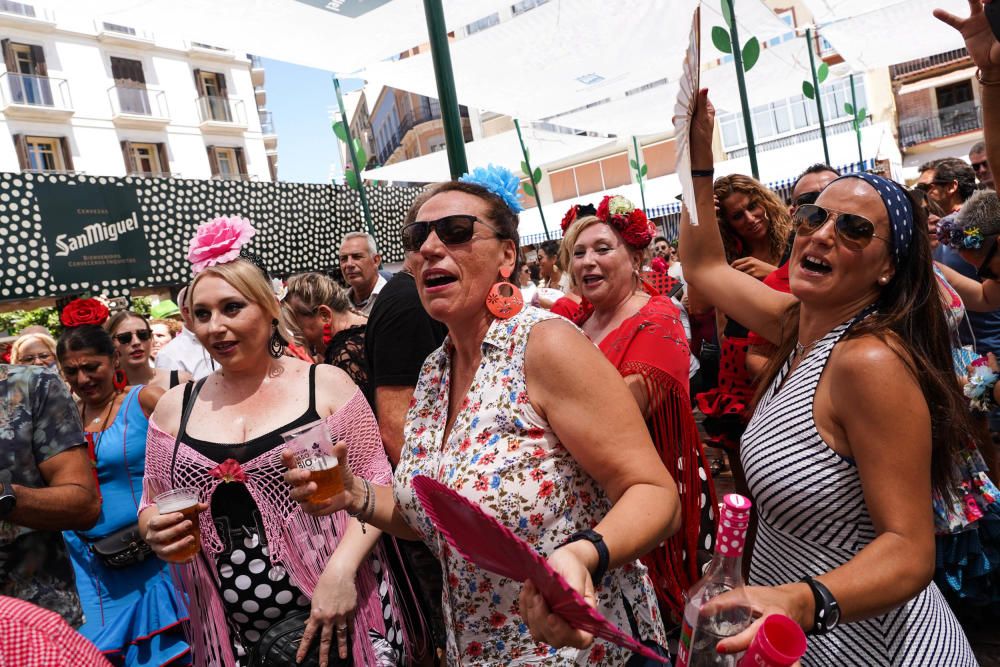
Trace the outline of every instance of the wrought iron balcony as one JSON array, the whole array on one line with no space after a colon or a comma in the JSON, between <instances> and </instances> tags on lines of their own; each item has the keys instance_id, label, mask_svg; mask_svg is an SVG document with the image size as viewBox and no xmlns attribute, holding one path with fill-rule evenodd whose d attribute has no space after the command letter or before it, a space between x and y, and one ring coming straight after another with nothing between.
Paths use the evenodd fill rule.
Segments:
<instances>
[{"instance_id":1,"label":"wrought iron balcony","mask_svg":"<svg viewBox=\"0 0 1000 667\"><path fill-rule=\"evenodd\" d=\"M902 121L899 126L899 137L900 145L904 148L929 141L967 132L982 128L982 117L981 108L973 102L968 102L961 104L939 109L937 114L928 118Z\"/></svg>"},{"instance_id":2,"label":"wrought iron balcony","mask_svg":"<svg viewBox=\"0 0 1000 667\"><path fill-rule=\"evenodd\" d=\"M197 100L201 126L203 130L226 131L241 131L247 129L247 120L244 103L241 99L218 96L201 96Z\"/></svg>"}]
</instances>

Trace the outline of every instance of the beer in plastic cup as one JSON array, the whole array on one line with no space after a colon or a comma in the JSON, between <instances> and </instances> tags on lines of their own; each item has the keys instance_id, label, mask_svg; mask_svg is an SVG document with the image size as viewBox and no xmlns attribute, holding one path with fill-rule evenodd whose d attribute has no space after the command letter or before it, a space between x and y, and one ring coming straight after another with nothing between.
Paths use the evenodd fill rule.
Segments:
<instances>
[{"instance_id":1,"label":"beer in plastic cup","mask_svg":"<svg viewBox=\"0 0 1000 667\"><path fill-rule=\"evenodd\" d=\"M179 512L183 515L184 519L192 521L192 527L188 534L194 535L195 539L191 545L183 549L163 558L171 562L184 563L190 561L200 550L199 494L198 489L194 488L178 488L157 495L154 500L160 514L167 514Z\"/></svg>"},{"instance_id":2,"label":"beer in plastic cup","mask_svg":"<svg viewBox=\"0 0 1000 667\"><path fill-rule=\"evenodd\" d=\"M806 637L800 626L789 617L779 614L772 614L765 618L746 652L739 662L737 667L789 667L802 657L806 651L807 645Z\"/></svg>"},{"instance_id":3,"label":"beer in plastic cup","mask_svg":"<svg viewBox=\"0 0 1000 667\"><path fill-rule=\"evenodd\" d=\"M310 471L309 481L316 483L317 489L307 500L314 503L325 501L344 491L342 474L337 457L333 453L333 442L325 421L321 420L284 434L285 444L293 453L298 468Z\"/></svg>"}]
</instances>

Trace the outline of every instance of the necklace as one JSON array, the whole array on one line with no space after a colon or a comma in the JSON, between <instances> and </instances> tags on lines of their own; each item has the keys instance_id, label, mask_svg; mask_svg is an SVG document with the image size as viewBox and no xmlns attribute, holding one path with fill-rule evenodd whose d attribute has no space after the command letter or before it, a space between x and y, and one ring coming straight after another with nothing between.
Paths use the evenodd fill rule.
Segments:
<instances>
[{"instance_id":1,"label":"necklace","mask_svg":"<svg viewBox=\"0 0 1000 667\"><path fill-rule=\"evenodd\" d=\"M822 340L822 337L821 337L814 340L807 344L803 344L799 342L796 342L795 347L795 358L800 359L808 353L816 344Z\"/></svg>"}]
</instances>

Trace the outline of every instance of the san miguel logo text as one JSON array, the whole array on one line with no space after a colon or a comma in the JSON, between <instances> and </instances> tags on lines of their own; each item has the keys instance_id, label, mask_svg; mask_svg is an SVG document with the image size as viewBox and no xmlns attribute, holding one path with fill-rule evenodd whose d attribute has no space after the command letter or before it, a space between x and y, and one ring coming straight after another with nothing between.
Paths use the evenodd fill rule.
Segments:
<instances>
[{"instance_id":1,"label":"san miguel logo text","mask_svg":"<svg viewBox=\"0 0 1000 667\"><path fill-rule=\"evenodd\" d=\"M120 236L140 228L137 214L133 212L128 218L113 222L99 222L85 226L81 234L75 235L60 234L55 238L56 256L65 257L71 253L105 241L117 241Z\"/></svg>"}]
</instances>

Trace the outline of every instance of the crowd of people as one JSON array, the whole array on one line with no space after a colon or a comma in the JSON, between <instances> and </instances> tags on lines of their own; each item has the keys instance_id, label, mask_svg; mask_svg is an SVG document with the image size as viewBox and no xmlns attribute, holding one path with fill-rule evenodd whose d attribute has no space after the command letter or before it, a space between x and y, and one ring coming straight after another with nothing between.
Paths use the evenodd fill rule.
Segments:
<instances>
[{"instance_id":1,"label":"crowd of people","mask_svg":"<svg viewBox=\"0 0 1000 667\"><path fill-rule=\"evenodd\" d=\"M876 173L842 173L821 163L802 170L787 201L750 176L713 174L714 111L706 90L699 93L690 136L693 200L686 201L677 239L667 238L624 196L571 207L562 221L562 240L520 247L518 178L495 166L425 189L401 221L402 267L385 273L375 238L358 231L341 239L338 276L313 271L278 279L253 251L254 226L242 217L219 217L202 225L188 247L193 279L145 315L84 297L63 306L58 336L37 326L19 333L0 375L0 663L43 654L53 664L260 667L267 665L643 665L659 663L569 625L530 579L523 584L475 565L450 546L415 490L414 478L428 476L471 500L537 551L602 615L666 661L675 653L686 596L715 546L718 474L730 467L735 490L754 500L753 523L745 552L753 623L718 642L719 656L745 651L765 616L782 613L810 634L804 665L1000 665L995 629L1000 616L1000 504L996 445L1000 438L1000 207L989 165L1000 163L1000 50L977 0L969 17L938 16L963 34L980 76L985 139L968 156L927 162L911 188ZM285 440L314 427L332 444L344 490L322 497L315 473L300 466ZM186 493L188 506L167 501Z\"/></svg>"}]
</instances>

